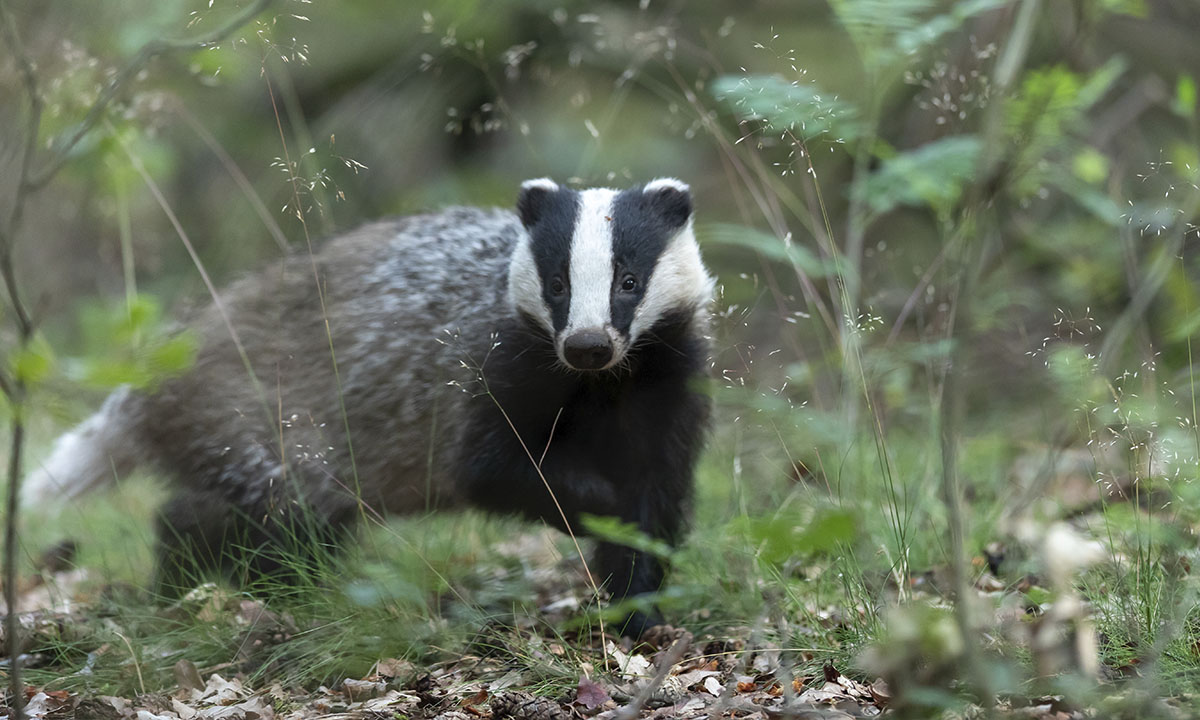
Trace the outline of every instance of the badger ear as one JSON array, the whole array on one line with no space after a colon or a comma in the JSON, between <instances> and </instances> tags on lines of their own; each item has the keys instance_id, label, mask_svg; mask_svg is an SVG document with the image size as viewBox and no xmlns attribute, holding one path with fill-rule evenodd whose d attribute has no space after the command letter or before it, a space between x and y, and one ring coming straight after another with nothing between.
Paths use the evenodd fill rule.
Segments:
<instances>
[{"instance_id":1,"label":"badger ear","mask_svg":"<svg viewBox=\"0 0 1200 720\"><path fill-rule=\"evenodd\" d=\"M672 228L680 228L686 224L692 214L693 208L690 190L688 185L676 179L670 178L660 178L647 183L642 189L651 210L663 219Z\"/></svg>"},{"instance_id":2,"label":"badger ear","mask_svg":"<svg viewBox=\"0 0 1200 720\"><path fill-rule=\"evenodd\" d=\"M548 206L551 196L560 190L559 185L549 178L530 179L522 183L517 202L518 214L522 223L527 229L536 224Z\"/></svg>"}]
</instances>

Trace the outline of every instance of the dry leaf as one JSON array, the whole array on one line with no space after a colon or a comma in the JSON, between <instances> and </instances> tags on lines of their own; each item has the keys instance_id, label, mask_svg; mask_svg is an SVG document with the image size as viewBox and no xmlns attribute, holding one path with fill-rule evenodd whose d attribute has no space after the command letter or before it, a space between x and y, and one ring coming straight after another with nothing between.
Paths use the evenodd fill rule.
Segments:
<instances>
[{"instance_id":1,"label":"dry leaf","mask_svg":"<svg viewBox=\"0 0 1200 720\"><path fill-rule=\"evenodd\" d=\"M593 681L585 675L580 677L575 702L586 709L591 710L601 706L611 701L611 698L606 690L599 684Z\"/></svg>"},{"instance_id":2,"label":"dry leaf","mask_svg":"<svg viewBox=\"0 0 1200 720\"><path fill-rule=\"evenodd\" d=\"M342 686L349 700L353 702L358 702L378 697L384 693L386 689L386 683L379 681L345 679Z\"/></svg>"},{"instance_id":3,"label":"dry leaf","mask_svg":"<svg viewBox=\"0 0 1200 720\"><path fill-rule=\"evenodd\" d=\"M376 674L384 678L394 678L406 676L413 673L413 664L407 661L395 658L386 658L378 661L375 666L372 674Z\"/></svg>"},{"instance_id":4,"label":"dry leaf","mask_svg":"<svg viewBox=\"0 0 1200 720\"><path fill-rule=\"evenodd\" d=\"M173 670L175 679L177 684L180 689L190 691L200 690L206 686L195 664L186 659L181 659L175 663Z\"/></svg>"},{"instance_id":5,"label":"dry leaf","mask_svg":"<svg viewBox=\"0 0 1200 720\"><path fill-rule=\"evenodd\" d=\"M488 692L486 688L482 688L472 696L464 699L460 702L460 706L466 708L486 702L489 696Z\"/></svg>"}]
</instances>

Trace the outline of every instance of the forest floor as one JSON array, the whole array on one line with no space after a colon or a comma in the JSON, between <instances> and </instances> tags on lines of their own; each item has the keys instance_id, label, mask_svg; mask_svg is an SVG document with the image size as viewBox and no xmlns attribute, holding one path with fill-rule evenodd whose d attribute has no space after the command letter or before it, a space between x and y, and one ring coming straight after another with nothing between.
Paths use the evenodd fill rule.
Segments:
<instances>
[{"instance_id":1,"label":"forest floor","mask_svg":"<svg viewBox=\"0 0 1200 720\"><path fill-rule=\"evenodd\" d=\"M309 662L304 653L290 654L285 649L318 628L257 599L205 584L176 604L143 608L138 620L113 609L114 597L139 592L127 587L97 585L91 571L69 566L70 547L43 556L39 573L25 579L21 620L27 634L25 707L28 717L160 720L216 718L251 720L330 718L510 718L521 720L572 718L844 718L889 715L921 717L897 708L886 680L828 662L813 665L813 653L768 642L759 628L729 628L718 636L661 625L636 644L594 627L564 632L588 591L578 583L578 560L554 553L554 533L531 531L512 541L509 550L533 559L524 567L540 606L540 616L511 618L474 627L473 636L450 651L433 648L412 658L378 657L365 673L321 682L293 682L284 664ZM995 701L992 716L1061 719L1104 716L1072 704L1061 695L1006 696ZM146 611L159 623L183 622L203 627L229 650L225 661L209 662L213 656L197 646L192 652L184 635L167 636L144 629ZM1028 583L1007 587L984 570L974 585L979 597L998 607L1013 606L994 598L1007 595L1018 604L1030 590ZM987 712L968 703L937 717L984 717ZM1187 718L1185 699L1161 703L1157 712ZM927 578L915 591L935 604L936 584ZM346 635L365 632L363 624L347 623ZM166 662L170 672L153 674L151 667ZM351 646L364 638L342 636L339 641ZM122 685L134 692L108 694ZM827 623L843 622L831 611ZM112 680L114 667L125 677Z\"/></svg>"}]
</instances>

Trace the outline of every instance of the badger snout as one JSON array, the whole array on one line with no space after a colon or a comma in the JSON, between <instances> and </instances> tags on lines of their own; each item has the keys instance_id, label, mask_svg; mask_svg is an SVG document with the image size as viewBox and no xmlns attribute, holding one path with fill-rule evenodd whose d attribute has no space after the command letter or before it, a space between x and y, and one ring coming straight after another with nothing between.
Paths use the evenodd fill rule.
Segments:
<instances>
[{"instance_id":1,"label":"badger snout","mask_svg":"<svg viewBox=\"0 0 1200 720\"><path fill-rule=\"evenodd\" d=\"M566 337L563 344L563 356L566 363L574 369L583 370L599 370L607 366L613 358L614 352L613 344L607 333L601 330L581 330Z\"/></svg>"}]
</instances>

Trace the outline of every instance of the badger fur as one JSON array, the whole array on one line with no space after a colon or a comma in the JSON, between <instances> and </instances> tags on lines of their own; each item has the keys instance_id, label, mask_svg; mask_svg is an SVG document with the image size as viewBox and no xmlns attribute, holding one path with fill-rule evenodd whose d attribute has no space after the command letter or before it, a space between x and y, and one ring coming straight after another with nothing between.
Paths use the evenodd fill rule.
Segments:
<instances>
[{"instance_id":1,"label":"badger fur","mask_svg":"<svg viewBox=\"0 0 1200 720\"><path fill-rule=\"evenodd\" d=\"M373 224L328 242L315 256L294 256L231 286L189 323L202 339L194 367L151 391L117 390L99 412L62 438L26 488L32 495L68 497L105 484L145 463L172 479L173 494L161 511L157 531L157 589L165 594L185 588L198 571L217 572L236 582L295 569L280 552L309 551L336 541L359 515L472 505L580 531L579 515L616 516L654 537L675 543L683 530L710 408L701 380L707 356L706 316L713 285L693 236L691 191L678 180L662 179L626 190L573 190L543 178L522 184L516 212L460 208ZM656 591L664 571L656 559L627 547L600 542L592 570L616 598ZM636 634L658 619L636 614L626 632Z\"/></svg>"}]
</instances>

